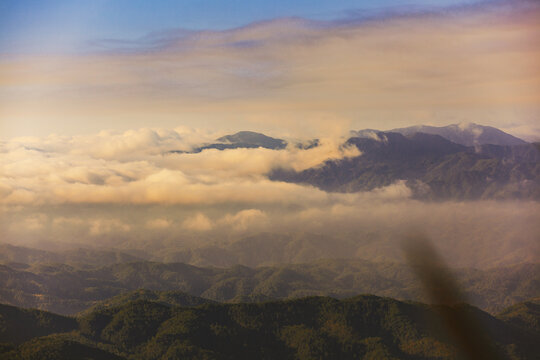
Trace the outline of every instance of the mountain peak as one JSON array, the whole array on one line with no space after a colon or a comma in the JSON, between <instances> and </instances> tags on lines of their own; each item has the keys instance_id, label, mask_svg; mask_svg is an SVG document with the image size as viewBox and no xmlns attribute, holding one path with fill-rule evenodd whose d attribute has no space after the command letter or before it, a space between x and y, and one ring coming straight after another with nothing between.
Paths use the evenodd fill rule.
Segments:
<instances>
[{"instance_id":1,"label":"mountain peak","mask_svg":"<svg viewBox=\"0 0 540 360\"><path fill-rule=\"evenodd\" d=\"M401 133L406 136L419 132L441 136L455 143L467 146L485 145L486 144L511 146L528 144L525 141L491 126L486 126L468 122L465 122L441 127L422 125L394 129L389 131Z\"/></svg>"},{"instance_id":2,"label":"mountain peak","mask_svg":"<svg viewBox=\"0 0 540 360\"><path fill-rule=\"evenodd\" d=\"M469 130L475 128L481 127L482 126L475 123L469 122L461 122L457 124L448 125L451 127L456 127L464 131L467 130Z\"/></svg>"},{"instance_id":3,"label":"mountain peak","mask_svg":"<svg viewBox=\"0 0 540 360\"><path fill-rule=\"evenodd\" d=\"M281 149L285 148L287 144L285 140L270 137L261 133L250 131L241 131L234 134L228 135L223 136L217 139L217 141L230 144L237 145L245 145L251 147L260 147L272 149Z\"/></svg>"}]
</instances>

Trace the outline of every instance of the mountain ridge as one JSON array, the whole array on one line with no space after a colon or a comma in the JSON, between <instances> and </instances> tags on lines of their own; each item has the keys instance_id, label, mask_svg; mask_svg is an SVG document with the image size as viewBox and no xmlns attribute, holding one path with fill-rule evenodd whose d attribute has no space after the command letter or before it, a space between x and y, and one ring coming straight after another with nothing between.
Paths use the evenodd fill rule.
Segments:
<instances>
[{"instance_id":1,"label":"mountain ridge","mask_svg":"<svg viewBox=\"0 0 540 360\"><path fill-rule=\"evenodd\" d=\"M248 302L285 298L294 298L311 295L329 295L340 298L351 296L361 293L371 293L403 299L424 300L421 285L407 265L394 263L380 263L363 260L322 260L312 263L253 268L237 265L229 268L199 267L182 263L137 262L113 265L91 269L81 269L59 264L41 264L26 270L18 270L0 264L0 302L27 307L37 307L65 314L73 314L97 305L104 300L119 295L130 297L129 292L144 288L153 291L180 291L190 295L185 296L181 293L165 295L178 301L194 303L204 301L192 296L220 302ZM473 304L494 312L523 299L538 296L539 264L531 263L502 268L498 267L490 270L462 269L456 270L456 278ZM143 298L160 298L155 293L142 294Z\"/></svg>"},{"instance_id":2,"label":"mountain ridge","mask_svg":"<svg viewBox=\"0 0 540 360\"><path fill-rule=\"evenodd\" d=\"M515 145L524 145L528 143L521 139L496 128L490 126L480 125L473 123L461 123L438 127L436 126L420 125L394 129L387 131L400 133L406 136L416 133L423 133L439 135L453 142L466 146L487 145L485 144L514 146Z\"/></svg>"},{"instance_id":3,"label":"mountain ridge","mask_svg":"<svg viewBox=\"0 0 540 360\"><path fill-rule=\"evenodd\" d=\"M453 342L448 327L439 315L444 313L460 321L462 326L469 322L481 331L470 334L476 345L481 347L483 358L525 360L538 353L537 331L522 323L514 321L514 317L490 315L468 304L444 305L431 305L370 295L361 295L341 300L325 297L309 297L260 303L218 304L205 304L194 307L184 307L143 300L129 301L114 307L98 309L74 319L42 311L17 308L0 305L0 319L5 319L0 331L1 338L19 328L26 336L0 345L0 359L69 359L83 357L87 359L129 359L152 360L177 358L196 359L230 359L234 358L289 359L375 358L380 359L459 359L464 348ZM33 331L36 321L22 316L28 312L36 313L36 318L55 319L41 334ZM523 317L537 319L538 315L527 308L519 313ZM503 315L514 311L505 309ZM12 314L6 317L6 310Z\"/></svg>"},{"instance_id":4,"label":"mountain ridge","mask_svg":"<svg viewBox=\"0 0 540 360\"><path fill-rule=\"evenodd\" d=\"M273 169L268 175L271 180L312 185L327 192L353 192L368 191L393 184L405 180L414 198L426 200L436 200L455 199L462 200L519 198L524 199L540 199L540 150L533 144L511 146L493 145L466 146L455 143L440 136L422 133L415 133L407 136L394 132L378 132L368 136L352 137L346 141L345 146L355 146L362 154L356 157L336 160L328 160L320 166L298 171L282 168Z\"/></svg>"}]
</instances>

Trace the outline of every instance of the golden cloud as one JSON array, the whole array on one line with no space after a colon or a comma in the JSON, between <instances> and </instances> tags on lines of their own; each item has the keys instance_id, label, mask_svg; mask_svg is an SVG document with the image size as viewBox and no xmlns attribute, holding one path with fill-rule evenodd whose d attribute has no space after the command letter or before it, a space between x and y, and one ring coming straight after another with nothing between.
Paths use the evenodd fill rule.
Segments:
<instances>
[{"instance_id":1,"label":"golden cloud","mask_svg":"<svg viewBox=\"0 0 540 360\"><path fill-rule=\"evenodd\" d=\"M202 123L219 129L268 128L304 135L325 131L330 120L337 127L357 126L387 129L422 122L436 124L466 121L487 122L491 125L526 133L537 131L535 116L540 109L540 7L533 2L521 1L510 4L491 4L443 13L396 16L377 21L316 23L293 20L277 20L222 32L203 32L171 40L169 47L160 50L58 57L4 59L0 61L3 95L0 101L0 118L4 136L29 132L88 132L111 127L121 129L144 126L150 121L163 127L174 127L181 123L197 127ZM103 153L134 149L128 144L112 143ZM140 134L142 141L153 141Z\"/></svg>"}]
</instances>

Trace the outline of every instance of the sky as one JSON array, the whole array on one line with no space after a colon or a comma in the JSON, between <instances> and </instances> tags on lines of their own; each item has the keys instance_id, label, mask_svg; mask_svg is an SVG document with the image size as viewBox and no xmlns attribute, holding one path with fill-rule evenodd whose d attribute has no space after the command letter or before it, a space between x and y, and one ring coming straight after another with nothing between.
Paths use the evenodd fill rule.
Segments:
<instances>
[{"instance_id":1,"label":"sky","mask_svg":"<svg viewBox=\"0 0 540 360\"><path fill-rule=\"evenodd\" d=\"M461 202L425 203L415 200L403 180L365 193L330 194L314 187L269 180L267 173L276 168L298 171L320 165L327 160L360 156L357 149L342 146L350 131L368 128L384 130L421 124L438 126L470 122L493 126L528 140L540 140L540 3L528 0L472 1L282 1L54 1L0 1L0 239L17 244L42 244L48 241L145 249L153 246L164 251L186 239L215 241L263 231L310 231L351 238L380 240L385 249L398 249L391 241L417 223L467 265L475 264L479 258L499 259L511 253L512 259L527 260L538 237L538 202ZM320 139L320 146L304 150L292 145L283 150L253 149L206 150L196 154L179 152L240 130L251 130L286 139ZM487 251L483 256L464 250L477 243ZM493 247L492 238L504 245Z\"/></svg>"},{"instance_id":2,"label":"sky","mask_svg":"<svg viewBox=\"0 0 540 360\"><path fill-rule=\"evenodd\" d=\"M304 0L296 1L235 0L231 1L211 0L172 1L116 0L75 1L61 0L5 0L0 5L0 52L4 54L9 53L72 52L88 50L86 46L93 41L100 39L114 39L125 40L143 37L152 32L159 32L167 29L212 30L223 30L243 26L255 22L286 17L298 17L316 20L329 20L351 16L351 12L362 12L366 16L391 10L415 7L422 8L440 8L450 5L475 3L470 0L425 0L311 1Z\"/></svg>"},{"instance_id":3,"label":"sky","mask_svg":"<svg viewBox=\"0 0 540 360\"><path fill-rule=\"evenodd\" d=\"M538 65L540 56L540 6L535 1L344 1L338 2L226 1L8 1L0 3L0 137L90 134L106 129L123 131L148 127L170 129L180 126L231 131L246 129L284 136L316 136L320 133L343 133L351 129L372 128L383 130L419 124L442 125L471 122L494 126L529 140L539 139L540 78Z\"/></svg>"}]
</instances>

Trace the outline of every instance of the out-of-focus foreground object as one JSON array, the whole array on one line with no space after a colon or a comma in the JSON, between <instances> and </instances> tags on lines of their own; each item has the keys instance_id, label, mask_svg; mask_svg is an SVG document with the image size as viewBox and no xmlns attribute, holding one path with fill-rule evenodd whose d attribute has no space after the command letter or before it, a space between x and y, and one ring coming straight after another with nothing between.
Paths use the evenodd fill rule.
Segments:
<instances>
[{"instance_id":1,"label":"out-of-focus foreground object","mask_svg":"<svg viewBox=\"0 0 540 360\"><path fill-rule=\"evenodd\" d=\"M420 279L430 303L436 305L436 313L438 314L443 327L450 339L454 341L461 357L472 360L491 359L491 360L502 359L479 320L464 305L466 300L452 274L427 237L421 234L407 235L404 245L404 251L408 262L415 274Z\"/></svg>"}]
</instances>

